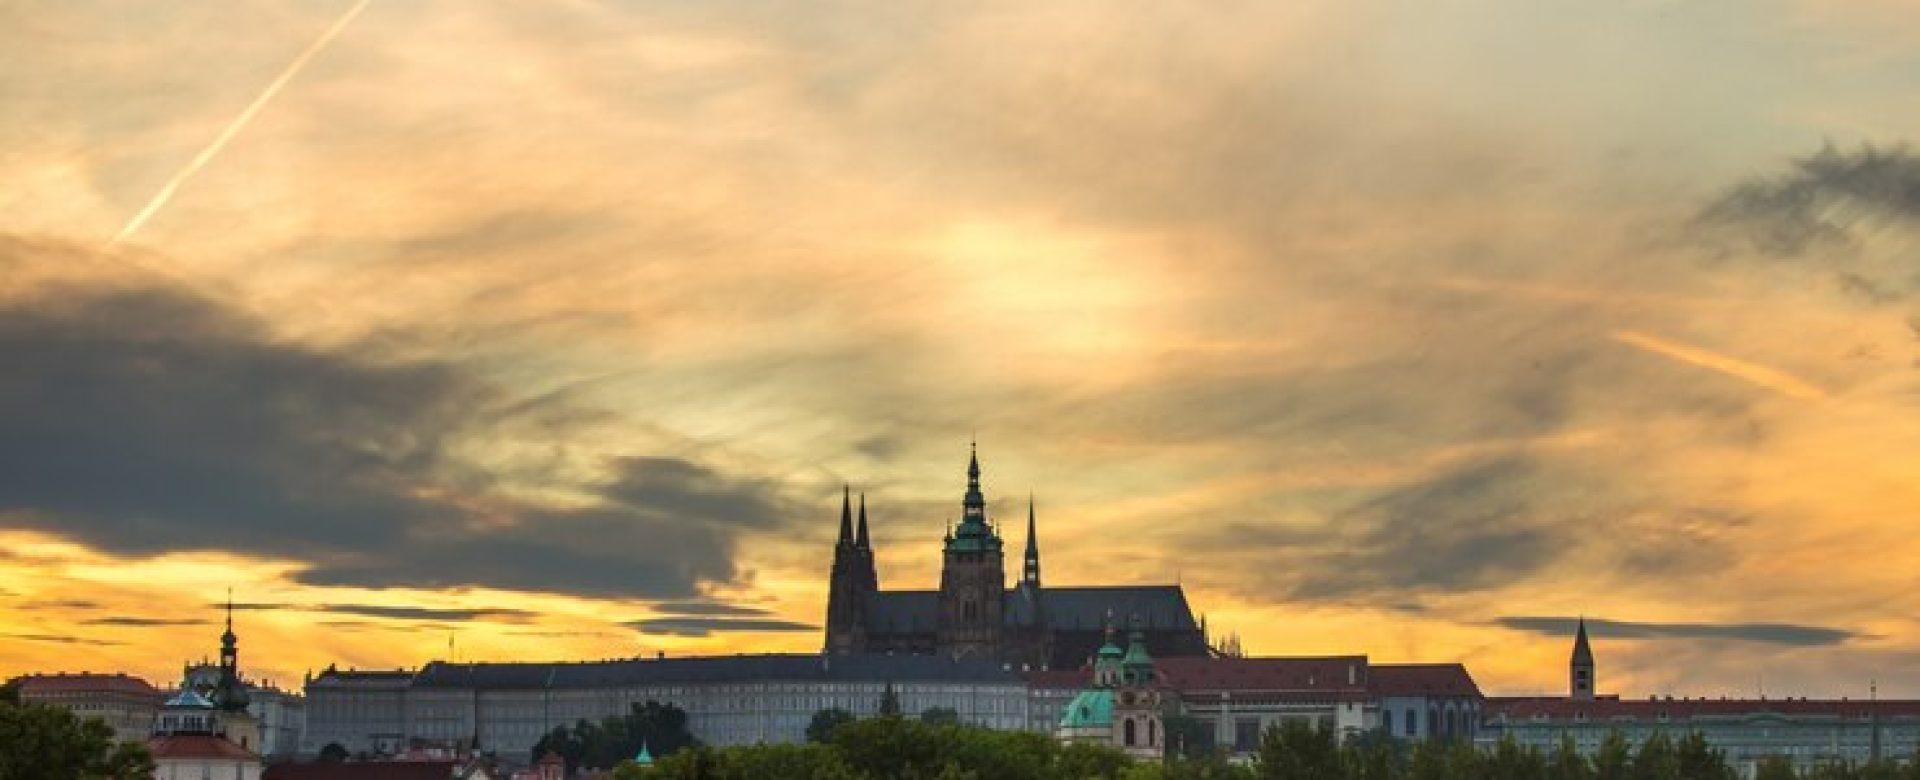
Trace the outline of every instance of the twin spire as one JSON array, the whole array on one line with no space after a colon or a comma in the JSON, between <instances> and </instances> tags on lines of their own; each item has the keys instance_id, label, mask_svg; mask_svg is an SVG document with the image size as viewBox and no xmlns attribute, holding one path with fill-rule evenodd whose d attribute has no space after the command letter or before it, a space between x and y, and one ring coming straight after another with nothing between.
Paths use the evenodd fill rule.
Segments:
<instances>
[{"instance_id":1,"label":"twin spire","mask_svg":"<svg viewBox=\"0 0 1920 780\"><path fill-rule=\"evenodd\" d=\"M850 486L843 486L843 505L838 540L840 546L850 546L860 549L870 549L870 541L864 493L860 497L856 533Z\"/></svg>"}]
</instances>

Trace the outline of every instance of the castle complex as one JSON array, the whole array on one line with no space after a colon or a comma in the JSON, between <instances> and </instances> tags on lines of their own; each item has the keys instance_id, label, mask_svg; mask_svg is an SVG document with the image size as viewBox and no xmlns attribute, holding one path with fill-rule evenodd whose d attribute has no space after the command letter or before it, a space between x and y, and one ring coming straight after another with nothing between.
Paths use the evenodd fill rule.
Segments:
<instances>
[{"instance_id":1,"label":"castle complex","mask_svg":"<svg viewBox=\"0 0 1920 780\"><path fill-rule=\"evenodd\" d=\"M970 456L961 519L944 537L942 572L938 590L880 590L863 495L856 516L851 492L845 494L833 560L826 620L825 651L834 654L882 653L940 655L956 659L992 659L1019 669L1075 668L1087 664L1104 643L1103 632L1113 619L1135 622L1149 651L1157 657L1213 656L1204 625L1196 621L1180 585L1043 587L1035 516L1029 504L1026 542L1020 575L1012 587L1007 587L1001 526L987 515L977 452Z\"/></svg>"}]
</instances>

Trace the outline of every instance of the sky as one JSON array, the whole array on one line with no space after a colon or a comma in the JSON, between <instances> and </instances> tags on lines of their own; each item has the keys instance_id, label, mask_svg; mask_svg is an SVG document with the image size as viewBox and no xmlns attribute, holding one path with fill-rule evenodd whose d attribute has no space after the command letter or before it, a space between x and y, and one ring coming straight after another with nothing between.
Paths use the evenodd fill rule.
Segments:
<instances>
[{"instance_id":1,"label":"sky","mask_svg":"<svg viewBox=\"0 0 1920 780\"><path fill-rule=\"evenodd\" d=\"M532 660L816 650L843 485L867 496L883 588L932 588L943 525L958 514L969 442L977 439L991 511L1015 545L1032 495L1049 584L1180 583L1213 629L1260 655L1365 653L1378 662L1464 662L1489 694L1562 691L1573 619L1593 627L1602 691L1674 695L1920 696L1920 156L1905 147L1920 115L1920 3L1909 0L1115 2L820 3L378 0L170 3L0 2L0 674L122 669L171 687L183 662L213 655L230 592L246 672L291 688L311 669L412 667L433 659Z\"/></svg>"}]
</instances>

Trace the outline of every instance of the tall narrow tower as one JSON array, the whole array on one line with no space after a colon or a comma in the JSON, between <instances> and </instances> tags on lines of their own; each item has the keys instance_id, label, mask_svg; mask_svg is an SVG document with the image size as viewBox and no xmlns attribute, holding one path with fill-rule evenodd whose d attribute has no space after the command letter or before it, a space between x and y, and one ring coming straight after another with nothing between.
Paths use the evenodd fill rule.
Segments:
<instances>
[{"instance_id":1,"label":"tall narrow tower","mask_svg":"<svg viewBox=\"0 0 1920 780\"><path fill-rule=\"evenodd\" d=\"M865 496L864 491L859 498L857 530L855 541L856 562L855 566L863 607L865 602L878 592L877 573L875 563L875 557L870 538Z\"/></svg>"},{"instance_id":2,"label":"tall narrow tower","mask_svg":"<svg viewBox=\"0 0 1920 780\"><path fill-rule=\"evenodd\" d=\"M858 653L866 651L866 632L865 619L867 596L862 569L871 570L870 558L864 562L860 540L855 537L850 487L843 488L843 504L831 568L826 624L825 651L832 653ZM865 536L863 522L861 537Z\"/></svg>"},{"instance_id":3,"label":"tall narrow tower","mask_svg":"<svg viewBox=\"0 0 1920 780\"><path fill-rule=\"evenodd\" d=\"M962 519L945 541L936 638L937 651L951 657L972 657L991 658L999 656L1006 593L1002 540L988 520L980 484L980 468L976 450L970 454L967 489L963 498Z\"/></svg>"},{"instance_id":4,"label":"tall narrow tower","mask_svg":"<svg viewBox=\"0 0 1920 780\"><path fill-rule=\"evenodd\" d=\"M1583 616L1579 621L1570 663L1570 698L1577 701L1590 701L1594 699L1596 687L1594 658L1591 649Z\"/></svg>"},{"instance_id":5,"label":"tall narrow tower","mask_svg":"<svg viewBox=\"0 0 1920 780\"><path fill-rule=\"evenodd\" d=\"M1034 502L1030 495L1027 535L1024 557L1022 584L1037 589L1041 587L1041 574L1040 555L1038 549Z\"/></svg>"}]
</instances>

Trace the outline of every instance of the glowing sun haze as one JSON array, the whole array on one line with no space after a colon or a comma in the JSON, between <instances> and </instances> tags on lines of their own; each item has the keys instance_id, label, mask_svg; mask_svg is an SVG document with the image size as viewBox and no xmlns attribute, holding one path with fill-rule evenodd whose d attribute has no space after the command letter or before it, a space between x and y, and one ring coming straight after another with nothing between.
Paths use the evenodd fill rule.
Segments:
<instances>
[{"instance_id":1,"label":"glowing sun haze","mask_svg":"<svg viewBox=\"0 0 1920 780\"><path fill-rule=\"evenodd\" d=\"M1920 180L1920 158L1901 146L1920 118L1920 6L1910 0L1639 2L916 3L384 2L130 4L78 1L0 6L0 643L0 672L127 669L164 684L217 641L220 602L234 589L245 667L286 684L320 666L400 667L448 655L505 660L817 649L841 485L867 493L885 588L932 586L942 525L958 512L967 440L978 435L993 514L1012 521L1035 494L1050 583L1183 582L1197 610L1259 654L1366 653L1381 661L1464 661L1492 693L1558 689L1574 615L1594 617L1603 688L1624 693L1769 694L1920 694Z\"/></svg>"}]
</instances>

